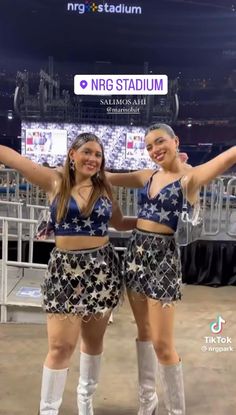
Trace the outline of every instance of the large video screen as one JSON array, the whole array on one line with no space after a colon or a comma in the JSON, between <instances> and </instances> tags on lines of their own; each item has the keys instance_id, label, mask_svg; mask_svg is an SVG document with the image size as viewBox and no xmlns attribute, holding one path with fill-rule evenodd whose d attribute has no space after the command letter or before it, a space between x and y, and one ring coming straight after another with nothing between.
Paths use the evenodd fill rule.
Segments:
<instances>
[{"instance_id":1,"label":"large video screen","mask_svg":"<svg viewBox=\"0 0 236 415\"><path fill-rule=\"evenodd\" d=\"M126 159L133 158L133 157L142 158L145 154L145 146L144 135L130 132L128 132L126 136Z\"/></svg>"},{"instance_id":2,"label":"large video screen","mask_svg":"<svg viewBox=\"0 0 236 415\"><path fill-rule=\"evenodd\" d=\"M144 127L128 126L113 126L107 125L85 124L53 123L44 123L22 122L22 153L33 160L42 164L46 162L51 166L55 166L63 164L65 160L67 151L79 133L86 132L91 132L95 134L102 140L104 147L106 163L106 168L114 170L135 170L145 168L151 168L154 166L149 157L145 147L144 137L145 131Z\"/></svg>"},{"instance_id":3,"label":"large video screen","mask_svg":"<svg viewBox=\"0 0 236 415\"><path fill-rule=\"evenodd\" d=\"M26 140L25 138L26 146L26 153L29 154L29 153L36 154L34 153L56 155L58 154L65 155L67 151L67 134L66 130L52 130L37 128L39 129L26 129Z\"/></svg>"},{"instance_id":4,"label":"large video screen","mask_svg":"<svg viewBox=\"0 0 236 415\"><path fill-rule=\"evenodd\" d=\"M22 130L23 135L22 140L22 154L24 154L33 160L39 162L40 164L47 163L51 166L55 166L59 164L63 164L63 160L65 159L67 151L67 131L64 129L45 127L44 125L27 123Z\"/></svg>"}]
</instances>

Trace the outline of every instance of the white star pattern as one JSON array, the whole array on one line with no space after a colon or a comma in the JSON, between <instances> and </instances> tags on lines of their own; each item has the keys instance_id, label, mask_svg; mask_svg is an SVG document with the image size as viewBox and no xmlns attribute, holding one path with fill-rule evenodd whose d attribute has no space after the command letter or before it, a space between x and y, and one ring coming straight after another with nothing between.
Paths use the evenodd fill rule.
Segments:
<instances>
[{"instance_id":1,"label":"white star pattern","mask_svg":"<svg viewBox=\"0 0 236 415\"><path fill-rule=\"evenodd\" d=\"M167 193L159 193L159 198L163 204L164 200L166 200L167 199L166 194Z\"/></svg>"},{"instance_id":2,"label":"white star pattern","mask_svg":"<svg viewBox=\"0 0 236 415\"><path fill-rule=\"evenodd\" d=\"M118 273L118 269L116 269L116 254L114 260L110 250L101 248L97 251L96 256L93 252L92 254L74 252L66 254L67 260L65 257L65 252L58 253L58 249L50 256L56 260L57 256L60 257L56 264L52 264L48 272L53 284L54 290L48 284L43 287L44 291L44 306L47 310L52 312L56 311L60 313L71 313L74 315L86 316L92 313L98 313L102 316L105 311L116 306L118 302L120 293L120 281ZM64 222L59 225L61 227ZM89 234L90 228L87 233Z\"/></svg>"},{"instance_id":3,"label":"white star pattern","mask_svg":"<svg viewBox=\"0 0 236 415\"><path fill-rule=\"evenodd\" d=\"M101 312L101 308L98 304L95 308L94 306L94 313L101 313L102 311Z\"/></svg>"},{"instance_id":4,"label":"white star pattern","mask_svg":"<svg viewBox=\"0 0 236 415\"><path fill-rule=\"evenodd\" d=\"M72 295L72 299L77 299L79 294L75 293Z\"/></svg>"},{"instance_id":5,"label":"white star pattern","mask_svg":"<svg viewBox=\"0 0 236 415\"><path fill-rule=\"evenodd\" d=\"M66 230L67 229L69 229L70 225L69 223L65 223L61 226Z\"/></svg>"},{"instance_id":6,"label":"white star pattern","mask_svg":"<svg viewBox=\"0 0 236 415\"><path fill-rule=\"evenodd\" d=\"M141 254L142 255L144 250L143 245L141 245L137 247L137 252Z\"/></svg>"},{"instance_id":7,"label":"white star pattern","mask_svg":"<svg viewBox=\"0 0 236 415\"><path fill-rule=\"evenodd\" d=\"M78 274L73 274L71 271L70 279L73 280L77 280L78 276Z\"/></svg>"},{"instance_id":8,"label":"white star pattern","mask_svg":"<svg viewBox=\"0 0 236 415\"><path fill-rule=\"evenodd\" d=\"M136 263L135 264L135 260L131 261L133 262L127 262L128 266L128 270L126 271L132 271L136 272L137 271L137 267L138 267Z\"/></svg>"},{"instance_id":9,"label":"white star pattern","mask_svg":"<svg viewBox=\"0 0 236 415\"><path fill-rule=\"evenodd\" d=\"M85 271L90 269L90 263L87 263L84 268L84 272Z\"/></svg>"},{"instance_id":10,"label":"white star pattern","mask_svg":"<svg viewBox=\"0 0 236 415\"><path fill-rule=\"evenodd\" d=\"M175 207L177 203L178 205L178 200L173 198L171 202Z\"/></svg>"},{"instance_id":11,"label":"white star pattern","mask_svg":"<svg viewBox=\"0 0 236 415\"><path fill-rule=\"evenodd\" d=\"M57 304L57 302L54 298L51 302L51 307L52 307L56 308Z\"/></svg>"},{"instance_id":12,"label":"white star pattern","mask_svg":"<svg viewBox=\"0 0 236 415\"><path fill-rule=\"evenodd\" d=\"M99 274L96 275L97 279L98 280L102 282L103 283L105 282L107 278L107 274L105 273L101 270L100 270Z\"/></svg>"},{"instance_id":13,"label":"white star pattern","mask_svg":"<svg viewBox=\"0 0 236 415\"><path fill-rule=\"evenodd\" d=\"M151 203L150 210L152 214L154 213L156 209L156 205L152 204Z\"/></svg>"},{"instance_id":14,"label":"white star pattern","mask_svg":"<svg viewBox=\"0 0 236 415\"><path fill-rule=\"evenodd\" d=\"M102 206L106 208L107 210L111 205L111 204L110 200L103 198L102 199Z\"/></svg>"},{"instance_id":15,"label":"white star pattern","mask_svg":"<svg viewBox=\"0 0 236 415\"><path fill-rule=\"evenodd\" d=\"M77 268L70 268L72 267L68 264L66 264L65 267L65 271L71 274L71 278L76 279L77 277L78 276L82 275L84 273L84 269L80 267L79 263L76 267Z\"/></svg>"},{"instance_id":16,"label":"white star pattern","mask_svg":"<svg viewBox=\"0 0 236 415\"><path fill-rule=\"evenodd\" d=\"M59 291L61 287L61 284L59 282L55 284L54 287L55 290Z\"/></svg>"},{"instance_id":17,"label":"white star pattern","mask_svg":"<svg viewBox=\"0 0 236 415\"><path fill-rule=\"evenodd\" d=\"M175 187L174 183L170 189L170 195L168 196L176 195L174 196L178 196L179 194L180 187L178 186L179 187Z\"/></svg>"},{"instance_id":18,"label":"white star pattern","mask_svg":"<svg viewBox=\"0 0 236 415\"><path fill-rule=\"evenodd\" d=\"M104 300L108 298L108 293L106 291L102 291L100 294L99 299L99 301Z\"/></svg>"},{"instance_id":19,"label":"white star pattern","mask_svg":"<svg viewBox=\"0 0 236 415\"><path fill-rule=\"evenodd\" d=\"M91 295L91 299L96 299L97 297L97 292L95 290L89 295Z\"/></svg>"},{"instance_id":20,"label":"white star pattern","mask_svg":"<svg viewBox=\"0 0 236 415\"><path fill-rule=\"evenodd\" d=\"M170 220L168 216L171 212L172 211L166 211L162 208L161 207L161 212L159 213L159 217L160 221L165 220L169 221Z\"/></svg>"},{"instance_id":21,"label":"white star pattern","mask_svg":"<svg viewBox=\"0 0 236 415\"><path fill-rule=\"evenodd\" d=\"M78 219L79 218L76 217L72 218L72 223L78 224L76 223L78 223Z\"/></svg>"},{"instance_id":22,"label":"white star pattern","mask_svg":"<svg viewBox=\"0 0 236 415\"><path fill-rule=\"evenodd\" d=\"M174 213L174 215L178 217L180 213L178 210L175 210Z\"/></svg>"},{"instance_id":23,"label":"white star pattern","mask_svg":"<svg viewBox=\"0 0 236 415\"><path fill-rule=\"evenodd\" d=\"M85 220L83 220L84 224L84 227L88 227L87 226L91 228L91 224L94 223L94 222L90 220L90 218L89 218Z\"/></svg>"},{"instance_id":24,"label":"white star pattern","mask_svg":"<svg viewBox=\"0 0 236 415\"><path fill-rule=\"evenodd\" d=\"M68 299L65 303L65 309L68 310L70 309L70 303Z\"/></svg>"},{"instance_id":25,"label":"white star pattern","mask_svg":"<svg viewBox=\"0 0 236 415\"><path fill-rule=\"evenodd\" d=\"M98 217L101 216L105 216L105 212L104 214L105 210L105 208L103 207L99 207L95 212L97 213Z\"/></svg>"},{"instance_id":26,"label":"white star pattern","mask_svg":"<svg viewBox=\"0 0 236 415\"><path fill-rule=\"evenodd\" d=\"M62 276L62 280L67 280L67 275L63 274Z\"/></svg>"},{"instance_id":27,"label":"white star pattern","mask_svg":"<svg viewBox=\"0 0 236 415\"><path fill-rule=\"evenodd\" d=\"M104 223L102 223L100 227L97 229L101 229L102 233L105 233L107 230L107 225Z\"/></svg>"}]
</instances>

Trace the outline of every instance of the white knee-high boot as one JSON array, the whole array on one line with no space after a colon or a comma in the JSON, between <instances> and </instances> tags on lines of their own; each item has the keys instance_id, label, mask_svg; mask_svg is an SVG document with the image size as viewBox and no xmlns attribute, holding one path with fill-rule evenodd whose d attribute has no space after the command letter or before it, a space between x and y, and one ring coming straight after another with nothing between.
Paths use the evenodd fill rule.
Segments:
<instances>
[{"instance_id":1,"label":"white knee-high boot","mask_svg":"<svg viewBox=\"0 0 236 415\"><path fill-rule=\"evenodd\" d=\"M40 411L39 414L42 415L57 415L61 404L67 376L68 369L63 369L57 370L48 368L44 365L43 371L41 391Z\"/></svg>"},{"instance_id":2,"label":"white knee-high boot","mask_svg":"<svg viewBox=\"0 0 236 415\"><path fill-rule=\"evenodd\" d=\"M159 370L161 382L163 387L164 399L168 415L185 415L185 402L184 387L182 365L181 360L178 364L172 365L164 365L159 363Z\"/></svg>"},{"instance_id":3,"label":"white knee-high boot","mask_svg":"<svg viewBox=\"0 0 236 415\"><path fill-rule=\"evenodd\" d=\"M85 353L81 352L80 357L80 372L79 383L77 389L77 402L79 411L79 415L94 415L93 409L93 405L92 401L93 395L97 387L100 372L101 360L102 354L98 355L89 355Z\"/></svg>"},{"instance_id":4,"label":"white knee-high boot","mask_svg":"<svg viewBox=\"0 0 236 415\"><path fill-rule=\"evenodd\" d=\"M137 339L136 344L137 353L138 369L139 391L139 401L140 405L138 415L157 415L158 411L158 399L156 391L157 362L157 358L152 342L148 341L138 341Z\"/></svg>"}]
</instances>

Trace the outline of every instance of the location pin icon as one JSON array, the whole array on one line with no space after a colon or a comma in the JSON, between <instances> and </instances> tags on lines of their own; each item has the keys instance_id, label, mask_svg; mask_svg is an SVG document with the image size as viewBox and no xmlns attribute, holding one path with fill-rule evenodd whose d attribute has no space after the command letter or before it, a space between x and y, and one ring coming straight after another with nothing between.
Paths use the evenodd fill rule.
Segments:
<instances>
[{"instance_id":1,"label":"location pin icon","mask_svg":"<svg viewBox=\"0 0 236 415\"><path fill-rule=\"evenodd\" d=\"M88 84L86 80L81 80L80 83L81 88L84 89L86 88Z\"/></svg>"}]
</instances>

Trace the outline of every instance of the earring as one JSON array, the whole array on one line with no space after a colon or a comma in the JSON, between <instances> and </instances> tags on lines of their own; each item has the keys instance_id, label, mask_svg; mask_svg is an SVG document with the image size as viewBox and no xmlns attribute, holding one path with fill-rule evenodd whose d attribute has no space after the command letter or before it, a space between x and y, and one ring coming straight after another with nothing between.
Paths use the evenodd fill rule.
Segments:
<instances>
[{"instance_id":1,"label":"earring","mask_svg":"<svg viewBox=\"0 0 236 415\"><path fill-rule=\"evenodd\" d=\"M98 179L100 176L100 171L99 171L95 174L95 178Z\"/></svg>"},{"instance_id":2,"label":"earring","mask_svg":"<svg viewBox=\"0 0 236 415\"><path fill-rule=\"evenodd\" d=\"M72 158L71 160L70 158L69 167L71 171L75 171L75 162Z\"/></svg>"}]
</instances>

